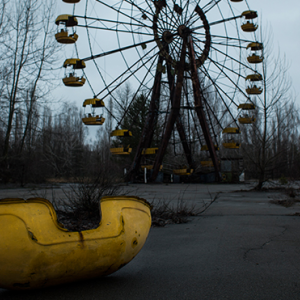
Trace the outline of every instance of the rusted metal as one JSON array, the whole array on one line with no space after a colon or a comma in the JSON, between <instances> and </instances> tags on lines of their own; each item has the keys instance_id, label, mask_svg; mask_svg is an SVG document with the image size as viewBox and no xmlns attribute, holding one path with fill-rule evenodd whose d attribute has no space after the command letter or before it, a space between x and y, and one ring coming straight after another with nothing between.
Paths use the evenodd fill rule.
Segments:
<instances>
[{"instance_id":1,"label":"rusted metal","mask_svg":"<svg viewBox=\"0 0 300 300\"><path fill-rule=\"evenodd\" d=\"M203 94L201 90L198 75L194 49L192 37L190 35L188 38L188 48L191 67L191 72L193 88L195 108L205 139L207 146L214 165L216 177L216 181L221 181L220 172L220 167L217 155L215 149L214 144L212 140L208 124L206 120L205 115L203 108Z\"/></svg>"},{"instance_id":2,"label":"rusted metal","mask_svg":"<svg viewBox=\"0 0 300 300\"><path fill-rule=\"evenodd\" d=\"M150 181L155 181L158 174L159 170L161 164L170 138L177 118L179 114L180 109L181 91L182 91L184 71L186 51L186 42L184 38L183 42L178 70L177 81L175 89L174 101L172 103L171 111L169 115L167 123L162 142L161 143L157 154L155 160L153 167L153 172Z\"/></svg>"},{"instance_id":3,"label":"rusted metal","mask_svg":"<svg viewBox=\"0 0 300 300\"><path fill-rule=\"evenodd\" d=\"M154 125L157 121L159 105L160 98L161 84L161 79L162 73L159 69L164 60L163 56L159 56L157 65L156 72L151 100L149 106L149 113L145 122L141 137L137 148L133 162L129 171L126 179L129 181L133 181L138 170L139 169L142 155L143 148L149 148L153 137L155 127Z\"/></svg>"},{"instance_id":4,"label":"rusted metal","mask_svg":"<svg viewBox=\"0 0 300 300\"><path fill-rule=\"evenodd\" d=\"M192 154L189 146L187 142L187 139L183 124L182 125L180 114L179 114L176 120L176 127L179 134L180 138L186 157L188 164L191 169L195 169L195 163L192 157ZM171 103L173 103L174 99L175 86L174 85L175 80L174 76L171 71L171 67L168 63L167 68L168 80L170 93Z\"/></svg>"}]
</instances>

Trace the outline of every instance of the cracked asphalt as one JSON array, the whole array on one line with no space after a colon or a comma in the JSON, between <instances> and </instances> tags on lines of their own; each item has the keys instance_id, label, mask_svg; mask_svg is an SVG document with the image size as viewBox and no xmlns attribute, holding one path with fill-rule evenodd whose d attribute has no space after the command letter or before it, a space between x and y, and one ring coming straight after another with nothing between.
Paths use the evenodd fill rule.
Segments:
<instances>
[{"instance_id":1,"label":"cracked asphalt","mask_svg":"<svg viewBox=\"0 0 300 300\"><path fill-rule=\"evenodd\" d=\"M300 203L288 208L270 203L271 199L281 199L286 196L275 191L263 192L246 191L252 187L248 185L223 185L219 184L201 185L173 184L175 185L131 185L126 188L136 195L154 201L164 199L175 201L182 198L188 203L195 203L199 208L219 194L217 200L200 216L192 217L190 223L168 225L163 228L151 228L150 234L144 247L134 260L117 272L107 277L27 292L14 292L0 289L0 299L94 299L244 299L268 299L272 300L287 299L300 299L300 216L292 215L300 211Z\"/></svg>"}]
</instances>

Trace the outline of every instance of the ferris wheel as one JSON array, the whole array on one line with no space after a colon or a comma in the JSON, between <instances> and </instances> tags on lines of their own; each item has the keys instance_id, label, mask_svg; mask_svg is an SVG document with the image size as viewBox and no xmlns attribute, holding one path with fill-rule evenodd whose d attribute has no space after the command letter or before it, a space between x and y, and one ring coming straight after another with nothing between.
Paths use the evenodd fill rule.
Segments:
<instances>
[{"instance_id":1,"label":"ferris wheel","mask_svg":"<svg viewBox=\"0 0 300 300\"><path fill-rule=\"evenodd\" d=\"M83 102L83 106L91 106L91 112L81 120L87 125L103 125L107 115L115 119L116 128L110 136L128 137L132 135L128 128L120 128L132 104L141 92L149 101L149 108L129 172L132 179L138 171L144 156L152 156L151 164L146 167L152 170L152 181L156 178L170 142L177 140L186 159L188 167L174 170L174 174L184 175L190 174L199 167L194 159L195 149L207 152L208 159L201 161L202 167L213 167L217 178L220 178L220 161L218 152L220 148L234 151L241 146L239 136L241 126L248 126L256 121L256 99L262 92L262 76L259 71L260 64L263 60L263 44L257 41L257 12L250 9L247 0L80 0L62 0L70 5L68 13L58 16L55 22L58 26L56 41L65 44L70 44L70 58L63 63L66 72L63 82L66 86L86 88L87 97ZM135 91L130 103L125 103L116 96L116 91L129 82ZM154 128L159 119L162 120L160 141L154 148L153 143ZM128 155L133 151L129 145L110 149L113 155ZM104 104L109 98L113 99L114 107L113 111ZM96 109L103 110L100 114Z\"/></svg>"}]
</instances>

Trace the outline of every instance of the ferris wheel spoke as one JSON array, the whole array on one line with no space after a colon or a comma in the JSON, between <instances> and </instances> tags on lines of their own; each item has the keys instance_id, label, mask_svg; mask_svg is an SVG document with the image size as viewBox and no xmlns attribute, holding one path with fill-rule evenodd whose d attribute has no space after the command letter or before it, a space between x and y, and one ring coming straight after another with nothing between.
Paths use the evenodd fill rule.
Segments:
<instances>
[{"instance_id":1,"label":"ferris wheel spoke","mask_svg":"<svg viewBox=\"0 0 300 300\"><path fill-rule=\"evenodd\" d=\"M252 71L254 72L256 71L252 69L252 68L238 60L234 58L226 53L225 53L217 48L213 46L211 46L211 48L220 53L224 56L225 56L238 63L239 64ZM194 37L198 42L202 43L204 42L199 39L195 37Z\"/></svg>"},{"instance_id":2,"label":"ferris wheel spoke","mask_svg":"<svg viewBox=\"0 0 300 300\"><path fill-rule=\"evenodd\" d=\"M197 12L195 11L197 10L194 10L190 17L186 22L185 24L189 25L190 26L189 22L196 16L198 16ZM198 0L198 3L197 1L196 7L198 7L201 1L202 0Z\"/></svg>"},{"instance_id":3,"label":"ferris wheel spoke","mask_svg":"<svg viewBox=\"0 0 300 300\"><path fill-rule=\"evenodd\" d=\"M236 59L220 50L212 46L211 47L211 48L222 54L227 57L241 65L246 68L254 72L256 71L247 65Z\"/></svg>"},{"instance_id":4,"label":"ferris wheel spoke","mask_svg":"<svg viewBox=\"0 0 300 300\"><path fill-rule=\"evenodd\" d=\"M169 13L166 13L168 12L162 9L163 10L161 10L165 16L166 20L166 23L170 25L171 29L173 27L177 27L178 25L178 17L174 15L174 13L172 9L170 8L168 3L166 2L167 7L169 11ZM170 15L171 13L172 17L170 17ZM170 23L167 22L168 19Z\"/></svg>"},{"instance_id":5,"label":"ferris wheel spoke","mask_svg":"<svg viewBox=\"0 0 300 300\"><path fill-rule=\"evenodd\" d=\"M247 99L249 98L245 92L231 79L231 76L227 75L227 73L213 60L209 58L212 62L225 76L234 86L235 84L235 86Z\"/></svg>"},{"instance_id":6,"label":"ferris wheel spoke","mask_svg":"<svg viewBox=\"0 0 300 300\"><path fill-rule=\"evenodd\" d=\"M220 92L220 91L229 99L230 103L232 103L237 107L239 106L229 97L228 93L226 93L217 83L216 85L216 81L212 79L208 72L204 66L202 66L203 68L205 70L202 70L202 68L200 68L201 72L206 76L207 76L215 88L218 94L221 98L224 104L229 111L231 115L232 115L227 104L222 95ZM235 119L233 116L233 119Z\"/></svg>"},{"instance_id":7,"label":"ferris wheel spoke","mask_svg":"<svg viewBox=\"0 0 300 300\"><path fill-rule=\"evenodd\" d=\"M99 96L103 92L110 87L115 83L122 77L128 73L129 71L129 69L128 69L124 72L117 78L108 85L108 86L98 93ZM130 75L125 78L125 80L121 81L113 90L108 93L109 94L117 88L127 80L133 76L135 76L135 73L141 69L143 65L142 64L139 68L132 72L131 73ZM157 54L156 54L149 58L149 60L147 62L154 58ZM129 67L131 68L134 66ZM107 96L106 94L105 98Z\"/></svg>"},{"instance_id":8,"label":"ferris wheel spoke","mask_svg":"<svg viewBox=\"0 0 300 300\"><path fill-rule=\"evenodd\" d=\"M203 96L205 97L203 97L206 105L208 105L210 110L214 117L216 121L223 130L221 123L219 121L218 117L217 117L213 108L210 108L212 107L208 104L207 97ZM205 87L202 91L206 90L206 89ZM189 106L191 105L189 104L188 104ZM195 123L195 118L194 121ZM194 116L193 117L194 119Z\"/></svg>"},{"instance_id":9,"label":"ferris wheel spoke","mask_svg":"<svg viewBox=\"0 0 300 300\"><path fill-rule=\"evenodd\" d=\"M176 57L176 54L179 58L180 54L180 50L182 45L182 40L178 37L177 37L172 41L174 42L170 44L171 46L171 51L173 54L172 58L173 57Z\"/></svg>"},{"instance_id":10,"label":"ferris wheel spoke","mask_svg":"<svg viewBox=\"0 0 300 300\"><path fill-rule=\"evenodd\" d=\"M205 5L202 9L203 10L205 14L215 7L217 5L219 5L217 4L223 0L211 0L210 2ZM207 10L204 9L208 8L207 9Z\"/></svg>"},{"instance_id":11,"label":"ferris wheel spoke","mask_svg":"<svg viewBox=\"0 0 300 300\"><path fill-rule=\"evenodd\" d=\"M153 15L155 14L155 11L153 9L153 5L150 5L148 0L145 0L145 1L147 4Z\"/></svg>"},{"instance_id":12,"label":"ferris wheel spoke","mask_svg":"<svg viewBox=\"0 0 300 300\"><path fill-rule=\"evenodd\" d=\"M244 80L245 78L245 76L243 76L239 73L234 70L235 69L230 68L219 62L211 59L212 58L208 58L210 61L211 62L214 64L216 64L220 67L224 68L230 72L231 72L236 75L242 77Z\"/></svg>"},{"instance_id":13,"label":"ferris wheel spoke","mask_svg":"<svg viewBox=\"0 0 300 300\"><path fill-rule=\"evenodd\" d=\"M213 25L217 25L222 24L226 22L227 22L238 19L242 17L242 15L238 15L240 16L236 16L224 19L217 21L215 21L207 24L211 27ZM204 28L204 25L203 25L190 29L193 31Z\"/></svg>"},{"instance_id":14,"label":"ferris wheel spoke","mask_svg":"<svg viewBox=\"0 0 300 300\"><path fill-rule=\"evenodd\" d=\"M230 36L215 35L211 34L210 36L214 38L218 38L223 39L233 40L238 42L242 42L249 43L253 42L253 40L249 40L238 38L228 37ZM193 32L193 35L201 35L205 36L205 33L199 32Z\"/></svg>"},{"instance_id":15,"label":"ferris wheel spoke","mask_svg":"<svg viewBox=\"0 0 300 300\"><path fill-rule=\"evenodd\" d=\"M214 86L217 93L220 98L225 106L226 109L224 114L223 115L219 120L221 122L226 113L229 113L233 121L234 123L235 121L237 128L238 126L236 120L232 114L230 108L230 106L233 102L238 108L238 105L232 101L232 100L224 90L218 85L217 85L215 81L210 78L210 80L213 85ZM230 100L230 104L228 105L225 100L222 94L223 94ZM210 77L207 73L207 71L205 71L204 74L206 74Z\"/></svg>"},{"instance_id":16,"label":"ferris wheel spoke","mask_svg":"<svg viewBox=\"0 0 300 300\"><path fill-rule=\"evenodd\" d=\"M185 11L185 17L183 19L183 23L186 24L188 15L189 9L190 0L187 0L183 8L183 11Z\"/></svg>"},{"instance_id":17,"label":"ferris wheel spoke","mask_svg":"<svg viewBox=\"0 0 300 300\"><path fill-rule=\"evenodd\" d=\"M106 23L105 22L109 23L113 23L119 25L127 25L141 27L139 28L145 27L151 29L152 29L152 26L139 24L126 22L122 21L113 20L98 18L84 16L74 15L74 17L79 18L85 19L88 20L98 21L102 23ZM78 24L77 26L79 26Z\"/></svg>"},{"instance_id":18,"label":"ferris wheel spoke","mask_svg":"<svg viewBox=\"0 0 300 300\"><path fill-rule=\"evenodd\" d=\"M124 52L121 52L121 56L122 56L125 63L128 69L130 70L129 66L125 57L123 53ZM120 48L121 42L120 44L120 39L119 34L117 34L118 44ZM136 36L133 34L132 33L133 42L136 43ZM140 52L139 52L137 48L135 48L136 51L139 57L141 58ZM139 78L134 74L134 78L139 82L140 82ZM151 35L153 35L152 33Z\"/></svg>"},{"instance_id":19,"label":"ferris wheel spoke","mask_svg":"<svg viewBox=\"0 0 300 300\"><path fill-rule=\"evenodd\" d=\"M141 7L136 4L131 0L123 0L126 2L137 8L141 13L150 15L153 19L154 14L153 14L147 10L142 9Z\"/></svg>"},{"instance_id":20,"label":"ferris wheel spoke","mask_svg":"<svg viewBox=\"0 0 300 300\"><path fill-rule=\"evenodd\" d=\"M168 14L163 10L161 10L163 13L165 17L165 21L163 18L159 18L158 17L157 22L159 25L157 29L162 31L163 33L166 29L170 29L175 27L176 26L176 22L174 22L172 18L170 18Z\"/></svg>"},{"instance_id":21,"label":"ferris wheel spoke","mask_svg":"<svg viewBox=\"0 0 300 300\"><path fill-rule=\"evenodd\" d=\"M140 23L143 26L147 26L147 25L133 17L125 13L119 9L116 8L100 0L95 0L98 2L111 9L128 18L135 21L136 22Z\"/></svg>"},{"instance_id":22,"label":"ferris wheel spoke","mask_svg":"<svg viewBox=\"0 0 300 300\"><path fill-rule=\"evenodd\" d=\"M140 32L136 31L122 30L114 28L100 27L85 25L77 25L77 27L82 27L92 29L97 29L111 31L126 33L136 34L138 35L142 35L153 36L153 34L152 33Z\"/></svg>"},{"instance_id":23,"label":"ferris wheel spoke","mask_svg":"<svg viewBox=\"0 0 300 300\"><path fill-rule=\"evenodd\" d=\"M217 135L215 131L215 127L213 121L211 117L211 113L212 113L214 117L216 116L215 115L212 108L211 107L204 97L205 101L204 100L205 106L205 108L208 116L209 124L211 126L209 126L213 133L215 140L216 145L217 143ZM222 128L222 127L219 121L215 118L216 119L219 126ZM209 112L210 110L210 114Z\"/></svg>"},{"instance_id":24,"label":"ferris wheel spoke","mask_svg":"<svg viewBox=\"0 0 300 300\"><path fill-rule=\"evenodd\" d=\"M191 104L189 100L188 93L188 89L184 84L183 89L184 87L184 92L186 99L186 100L188 107L191 107ZM201 144L201 139L198 128L200 126L195 126L196 131L198 138ZM190 116L191 114L194 124L198 123L197 122L197 119L196 119L194 114L191 113Z\"/></svg>"},{"instance_id":25,"label":"ferris wheel spoke","mask_svg":"<svg viewBox=\"0 0 300 300\"><path fill-rule=\"evenodd\" d=\"M93 59L93 62L105 86L106 86L106 82L104 77L96 62ZM90 50L91 55L93 55L92 46L90 35L88 30L87 29L87 34L88 42ZM90 83L88 78L84 72L85 75L85 79L86 78L93 93L94 96L95 94L95 92ZM88 1L86 1L85 12L86 14L88 7ZM75 48L77 53L77 57L79 57L77 45L75 43ZM85 24L87 25L87 19L83 19L85 20ZM83 72L84 70L83 68Z\"/></svg>"},{"instance_id":26,"label":"ferris wheel spoke","mask_svg":"<svg viewBox=\"0 0 300 300\"><path fill-rule=\"evenodd\" d=\"M133 48L144 45L145 44L150 43L155 41L155 39L151 39L153 40L150 40L136 44L135 44L121 48L120 48L106 52L101 53L96 55L91 55L93 56L82 59L82 61L87 61L98 58L106 56L111 54L120 52Z\"/></svg>"},{"instance_id":27,"label":"ferris wheel spoke","mask_svg":"<svg viewBox=\"0 0 300 300\"><path fill-rule=\"evenodd\" d=\"M135 75L135 73L141 69L146 64L156 56L160 52L158 52L154 54L146 61L133 71L131 71L132 68L140 62L152 51L157 47L154 47L140 59L138 60L131 66L120 75L107 86L96 95L98 96L104 92L104 91L110 87L130 71L132 73L129 75L123 80L119 83L118 83L116 87L113 88L113 90L108 92L103 99L113 92L113 91L130 78Z\"/></svg>"},{"instance_id":28,"label":"ferris wheel spoke","mask_svg":"<svg viewBox=\"0 0 300 300\"><path fill-rule=\"evenodd\" d=\"M146 79L151 72L150 70L151 70L155 62L155 60L154 59L152 63L151 64L151 65L147 71L143 79L140 83L140 84L133 97L132 98L131 102L129 104L124 112L123 116L119 122L120 123L121 123L125 116L125 115L128 111L135 99L138 94L143 86L144 86L144 83ZM151 88L149 92L150 94L151 90Z\"/></svg>"},{"instance_id":29,"label":"ferris wheel spoke","mask_svg":"<svg viewBox=\"0 0 300 300\"><path fill-rule=\"evenodd\" d=\"M239 41L239 44L231 44L223 42L214 42L212 39L211 44L212 44L224 46L234 47L242 49L247 49L247 47L245 46L241 46L240 42L242 41L240 39L236 39L234 40ZM205 37L205 34L203 33L199 33L193 32L193 35L200 35ZM232 39L225 36L222 37L224 39L230 40ZM211 37L214 37L212 34ZM218 36L219 39L221 36ZM199 40L199 41L203 42L200 40Z\"/></svg>"},{"instance_id":30,"label":"ferris wheel spoke","mask_svg":"<svg viewBox=\"0 0 300 300\"><path fill-rule=\"evenodd\" d=\"M170 53L172 56L173 57L177 57L178 55L178 51L176 51L176 44L174 44L170 46Z\"/></svg>"},{"instance_id":31,"label":"ferris wheel spoke","mask_svg":"<svg viewBox=\"0 0 300 300\"><path fill-rule=\"evenodd\" d=\"M171 21L173 25L173 26L177 26L178 22L178 18L177 17L174 13L174 10L170 7L168 2L166 0L166 5L172 17L170 17L168 13L163 10L163 11L167 18L168 17L170 20L171 18ZM174 0L173 1L173 2L175 5ZM176 20L175 22L172 20Z\"/></svg>"},{"instance_id":32,"label":"ferris wheel spoke","mask_svg":"<svg viewBox=\"0 0 300 300\"><path fill-rule=\"evenodd\" d=\"M210 111L210 113L208 113L208 114L210 121L211 125L212 123L212 122L210 114L212 114L214 118L222 130L223 128L223 127L219 120L218 116L215 113L214 109L209 105L208 101L204 98L205 100L206 109L208 105L208 107ZM216 136L215 132L214 133ZM214 129L213 130L214 132Z\"/></svg>"},{"instance_id":33,"label":"ferris wheel spoke","mask_svg":"<svg viewBox=\"0 0 300 300\"><path fill-rule=\"evenodd\" d=\"M243 46L231 44L226 43L216 42L211 41L211 44L223 46L233 47L242 49L246 49L246 46Z\"/></svg>"}]
</instances>

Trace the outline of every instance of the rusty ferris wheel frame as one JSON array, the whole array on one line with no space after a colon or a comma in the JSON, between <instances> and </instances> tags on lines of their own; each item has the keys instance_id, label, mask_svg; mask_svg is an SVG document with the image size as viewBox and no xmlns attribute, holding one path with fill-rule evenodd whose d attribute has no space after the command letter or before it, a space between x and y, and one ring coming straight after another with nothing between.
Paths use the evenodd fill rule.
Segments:
<instances>
[{"instance_id":1,"label":"rusty ferris wheel frame","mask_svg":"<svg viewBox=\"0 0 300 300\"><path fill-rule=\"evenodd\" d=\"M139 170L143 149L150 147L154 133L154 125L157 121L159 109L162 84L167 84L169 92L169 100L170 108L167 115L165 127L154 162L151 180L155 180L157 176L173 130L177 130L186 159L191 169L196 168L185 127L182 121L182 99L184 82L188 80L191 82L194 106L193 107L202 131L202 141L206 143L215 170L216 178L220 180L220 166L216 150L211 118L206 114L209 110L221 129L220 118L216 116L205 97L203 87L199 79L199 69L211 83L231 118L233 123L238 127L230 106L238 107L238 102L244 102L250 98L243 90L240 80L246 77L242 75L242 68L257 72L242 61L241 53L246 49L246 45L256 40L255 33L252 39L242 39L238 31L239 27L238 20L244 16L240 13L235 15L231 4L239 4L233 2L243 2L249 10L247 0L210 0L177 1L173 0L139 1L129 0L111 1L92 0L117 14L117 19L106 19L88 16L88 4L91 0L86 0L84 16L73 14L77 18L82 18L85 23L77 26L86 27L90 51L90 56L81 60L86 61L93 60L105 87L98 93L86 76L95 97L105 98L111 96L126 113L128 107L124 108L113 95L114 91L130 78L136 78L140 84L134 97L147 85L149 91L148 95L151 100L147 117L131 167L128 174L128 179L133 180ZM113 55L120 52L128 68L122 74L108 83L104 78L103 73L96 61L102 57ZM113 31L117 32L118 46L114 49L97 54L92 46L90 30L94 29ZM209 21L207 15L214 9L222 10L220 5L225 2L231 12L230 16L226 18L220 13L222 17L218 20ZM126 60L124 52L131 49L136 49L138 56L135 62L130 65ZM126 33L130 33L135 37L131 45L122 46L120 35ZM227 94L223 87L217 83L221 76L233 85L231 92ZM223 36L211 33L211 27L219 25L223 26L226 32ZM236 28L237 36L230 36L226 27L230 23ZM214 76L210 74L209 68L205 66L206 62L215 67L219 74ZM231 46L240 51L237 58L233 57L228 50ZM144 78L140 79L137 73L142 67L146 67L147 72ZM107 107L107 112L121 124L124 116L118 119ZM212 51L224 57L224 61L213 58ZM225 64L229 61L233 62L238 66L232 69ZM154 47L149 51L145 48L154 42ZM161 68L164 63L166 71L164 75ZM137 49L141 48L145 52L141 54ZM136 37L147 37L138 41ZM162 76L166 76L166 80L162 81ZM239 101L237 95L243 96ZM151 62L151 68L146 66ZM224 47L224 51L217 47Z\"/></svg>"}]
</instances>

